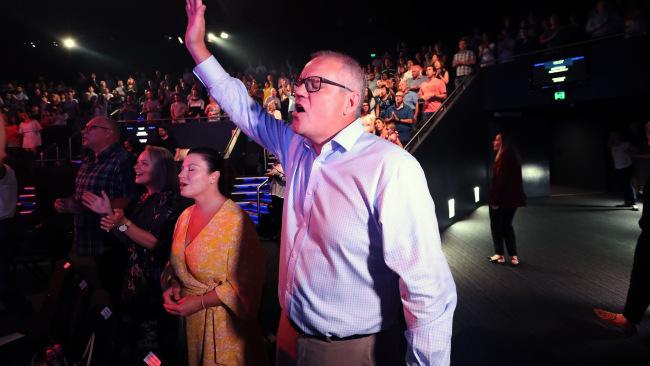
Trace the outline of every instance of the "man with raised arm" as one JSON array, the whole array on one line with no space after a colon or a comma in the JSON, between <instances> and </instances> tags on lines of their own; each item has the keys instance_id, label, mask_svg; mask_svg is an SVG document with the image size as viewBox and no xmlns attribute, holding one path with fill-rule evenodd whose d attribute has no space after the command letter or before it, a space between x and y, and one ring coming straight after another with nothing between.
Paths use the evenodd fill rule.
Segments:
<instances>
[{"instance_id":1,"label":"man with raised arm","mask_svg":"<svg viewBox=\"0 0 650 366\"><path fill-rule=\"evenodd\" d=\"M319 52L305 65L295 85L295 109L291 126L276 120L250 98L242 82L228 75L208 50L205 43L205 7L201 0L187 0L186 9L188 20L185 43L197 66L194 71L234 122L250 137L276 154L284 168L286 181L278 293L282 312L278 336L277 364L284 365L449 365L453 314L456 304L455 286L442 250L433 202L421 166L410 154L386 141L364 132L359 119L362 95L365 87L364 73L356 61L346 55L329 51ZM398 351L399 338L406 340L406 353Z\"/></svg>"}]
</instances>

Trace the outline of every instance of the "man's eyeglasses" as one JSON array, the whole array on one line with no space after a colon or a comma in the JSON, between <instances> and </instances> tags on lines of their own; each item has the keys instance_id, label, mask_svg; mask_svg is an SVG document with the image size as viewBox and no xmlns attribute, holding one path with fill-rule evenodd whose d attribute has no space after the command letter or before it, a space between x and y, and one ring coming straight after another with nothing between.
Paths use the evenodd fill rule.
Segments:
<instances>
[{"instance_id":1,"label":"man's eyeglasses","mask_svg":"<svg viewBox=\"0 0 650 366\"><path fill-rule=\"evenodd\" d=\"M310 76L300 79L296 80L293 85L292 93L295 94L296 89L300 86L304 84L307 92L310 93L314 93L319 91L323 83L343 88L353 93L353 90L344 85L335 82L319 76Z\"/></svg>"},{"instance_id":2,"label":"man's eyeglasses","mask_svg":"<svg viewBox=\"0 0 650 366\"><path fill-rule=\"evenodd\" d=\"M110 128L96 125L92 125L90 126L86 126L80 131L85 132L89 132L93 130L98 129L113 130Z\"/></svg>"}]
</instances>

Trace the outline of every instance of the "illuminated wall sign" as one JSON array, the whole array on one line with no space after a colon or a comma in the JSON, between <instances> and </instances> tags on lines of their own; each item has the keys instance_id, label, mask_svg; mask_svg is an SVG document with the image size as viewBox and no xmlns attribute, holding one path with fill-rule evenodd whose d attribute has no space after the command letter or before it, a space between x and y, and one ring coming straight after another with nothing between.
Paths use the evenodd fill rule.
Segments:
<instances>
[{"instance_id":1,"label":"illuminated wall sign","mask_svg":"<svg viewBox=\"0 0 650 366\"><path fill-rule=\"evenodd\" d=\"M566 95L564 91L558 91L554 93L554 100L558 101L559 100L564 100L566 99Z\"/></svg>"},{"instance_id":2,"label":"illuminated wall sign","mask_svg":"<svg viewBox=\"0 0 650 366\"><path fill-rule=\"evenodd\" d=\"M553 87L559 84L570 83L574 83L586 81L589 77L585 56L570 57L548 61L533 63L531 70L531 86L534 88L548 88Z\"/></svg>"}]
</instances>

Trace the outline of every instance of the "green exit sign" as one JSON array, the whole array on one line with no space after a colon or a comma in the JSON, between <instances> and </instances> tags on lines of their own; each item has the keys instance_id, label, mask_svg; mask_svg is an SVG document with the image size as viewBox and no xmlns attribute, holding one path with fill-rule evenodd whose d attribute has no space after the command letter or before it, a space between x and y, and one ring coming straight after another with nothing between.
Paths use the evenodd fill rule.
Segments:
<instances>
[{"instance_id":1,"label":"green exit sign","mask_svg":"<svg viewBox=\"0 0 650 366\"><path fill-rule=\"evenodd\" d=\"M558 91L554 93L554 100L558 101L559 100L564 100L566 99L566 95L564 91Z\"/></svg>"},{"instance_id":2,"label":"green exit sign","mask_svg":"<svg viewBox=\"0 0 650 366\"><path fill-rule=\"evenodd\" d=\"M375 58L376 56L376 54L375 53L371 53L370 56L371 58Z\"/></svg>"}]
</instances>

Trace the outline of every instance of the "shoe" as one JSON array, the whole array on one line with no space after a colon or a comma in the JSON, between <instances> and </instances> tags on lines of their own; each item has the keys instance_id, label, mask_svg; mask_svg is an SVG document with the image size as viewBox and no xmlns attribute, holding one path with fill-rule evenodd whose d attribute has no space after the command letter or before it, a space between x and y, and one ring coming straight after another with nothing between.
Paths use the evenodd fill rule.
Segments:
<instances>
[{"instance_id":1,"label":"shoe","mask_svg":"<svg viewBox=\"0 0 650 366\"><path fill-rule=\"evenodd\" d=\"M607 311L603 309L598 308L594 308L593 311L599 319L607 324L615 327L621 331L626 335L631 336L637 334L638 326L628 321L623 314L615 313Z\"/></svg>"},{"instance_id":2,"label":"shoe","mask_svg":"<svg viewBox=\"0 0 650 366\"><path fill-rule=\"evenodd\" d=\"M512 256L510 260L512 265L514 266L518 266L520 263L517 256Z\"/></svg>"},{"instance_id":3,"label":"shoe","mask_svg":"<svg viewBox=\"0 0 650 366\"><path fill-rule=\"evenodd\" d=\"M490 256L487 258L493 263L504 264L505 262L505 257L502 255L494 254L496 255Z\"/></svg>"}]
</instances>

